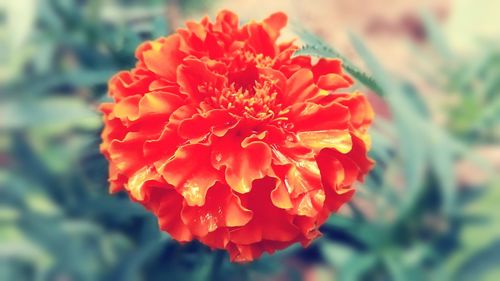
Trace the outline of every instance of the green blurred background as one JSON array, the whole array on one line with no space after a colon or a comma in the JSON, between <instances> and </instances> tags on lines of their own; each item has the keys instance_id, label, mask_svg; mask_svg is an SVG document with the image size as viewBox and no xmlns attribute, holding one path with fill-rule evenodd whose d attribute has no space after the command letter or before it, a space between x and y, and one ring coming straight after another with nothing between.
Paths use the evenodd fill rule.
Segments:
<instances>
[{"instance_id":1,"label":"green blurred background","mask_svg":"<svg viewBox=\"0 0 500 281\"><path fill-rule=\"evenodd\" d=\"M0 4L0 281L62 280L348 280L500 280L500 37L499 2L494 0L395 1L387 0L362 1L358 0L201 1L71 0L2 0ZM344 56L347 71L360 80L357 86L368 94L378 114L373 129L373 148L370 155L379 163L364 183L359 185L355 199L322 227L323 236L306 249L295 246L249 264L231 264L224 252L213 252L198 243L180 245L159 231L154 217L122 194L109 197L107 187L107 164L98 151L101 121L96 105L106 100L106 82L114 72L134 66L133 51L140 42L171 33L189 18L197 19L206 13L213 17L220 8L229 8L237 12L242 20L260 19L277 10L287 11L292 23L284 36L299 36L304 46L300 53L320 56Z\"/></svg>"}]
</instances>

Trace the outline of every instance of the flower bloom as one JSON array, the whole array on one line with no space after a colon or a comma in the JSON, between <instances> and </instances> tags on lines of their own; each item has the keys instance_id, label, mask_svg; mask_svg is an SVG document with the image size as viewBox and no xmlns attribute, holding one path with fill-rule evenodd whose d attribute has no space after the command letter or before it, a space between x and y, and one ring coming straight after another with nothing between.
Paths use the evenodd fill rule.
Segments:
<instances>
[{"instance_id":1,"label":"flower bloom","mask_svg":"<svg viewBox=\"0 0 500 281\"><path fill-rule=\"evenodd\" d=\"M223 10L212 23L207 17L198 22L187 22L186 27L167 37L144 43L136 50L137 64L132 70L119 72L109 81L109 92L114 101L101 105L105 125L102 134L101 151L109 161L110 192L125 190L133 200L142 204L158 218L160 228L180 242L198 240L212 248L227 249L232 261L245 262L258 258L264 252L272 253L298 241L305 246L320 235L318 228L330 214L352 198L354 182L363 178L374 164L366 155L370 144L367 129L373 118L373 110L363 95L346 91L354 82L343 70L339 59L320 59L314 64L309 56L292 56L298 48L293 41L277 43L280 31L287 23L286 14L276 13L262 21L239 26L237 15Z\"/></svg>"}]
</instances>

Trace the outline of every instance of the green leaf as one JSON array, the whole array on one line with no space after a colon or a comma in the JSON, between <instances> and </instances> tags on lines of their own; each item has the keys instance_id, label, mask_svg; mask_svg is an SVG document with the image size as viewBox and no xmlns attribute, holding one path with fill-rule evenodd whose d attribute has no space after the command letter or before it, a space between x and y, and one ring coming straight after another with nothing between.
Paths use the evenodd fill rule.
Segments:
<instances>
[{"instance_id":1,"label":"green leaf","mask_svg":"<svg viewBox=\"0 0 500 281\"><path fill-rule=\"evenodd\" d=\"M373 74L374 78L382 88L382 91L386 94L385 98L389 105L394 116L403 163L403 169L405 177L406 189L407 190L401 211L402 216L410 210L417 200L423 182L425 169L427 161L427 157L425 133L426 128L417 126L422 122L420 117L413 106L408 100L403 88L399 83L395 81L389 73L385 71L372 54L368 50L358 37L351 34L351 40L356 50Z\"/></svg>"},{"instance_id":2,"label":"green leaf","mask_svg":"<svg viewBox=\"0 0 500 281\"><path fill-rule=\"evenodd\" d=\"M427 35L431 42L434 47L443 58L447 60L452 60L453 55L449 47L441 28L437 22L435 18L430 12L429 10L423 10L421 13L421 18Z\"/></svg>"},{"instance_id":3,"label":"green leaf","mask_svg":"<svg viewBox=\"0 0 500 281\"><path fill-rule=\"evenodd\" d=\"M500 267L500 241L497 240L491 244L484 248L478 251L467 260L460 266L458 271L454 274L453 280L460 281L464 281L481 280L489 271L496 270Z\"/></svg>"},{"instance_id":4,"label":"green leaf","mask_svg":"<svg viewBox=\"0 0 500 281\"><path fill-rule=\"evenodd\" d=\"M343 63L343 68L350 74L358 81L379 95L383 96L383 92L381 88L374 79L364 72L358 68L345 57L343 56L337 51L330 46L320 38L309 32L303 29L295 28L297 35L307 44L301 48L294 53L294 56L311 56L331 58L340 58Z\"/></svg>"},{"instance_id":5,"label":"green leaf","mask_svg":"<svg viewBox=\"0 0 500 281\"><path fill-rule=\"evenodd\" d=\"M446 141L446 139L441 135L433 135L433 141L429 147L430 151L429 155L431 159L430 165L437 177L443 199L443 205L442 207L445 214L452 215L456 208L457 186L455 173L454 158L455 154L452 149Z\"/></svg>"}]
</instances>

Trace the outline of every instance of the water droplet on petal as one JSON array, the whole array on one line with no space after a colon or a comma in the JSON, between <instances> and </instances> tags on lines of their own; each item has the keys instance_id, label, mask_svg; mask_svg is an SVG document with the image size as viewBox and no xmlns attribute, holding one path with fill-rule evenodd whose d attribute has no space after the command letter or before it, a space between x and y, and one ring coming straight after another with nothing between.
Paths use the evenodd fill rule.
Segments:
<instances>
[{"instance_id":1,"label":"water droplet on petal","mask_svg":"<svg viewBox=\"0 0 500 281\"><path fill-rule=\"evenodd\" d=\"M182 192L183 197L189 202L191 203L198 202L202 201L203 197L203 196L200 191L200 187L195 183L188 181L184 184L184 189Z\"/></svg>"},{"instance_id":2,"label":"water droplet on petal","mask_svg":"<svg viewBox=\"0 0 500 281\"><path fill-rule=\"evenodd\" d=\"M217 223L218 223L218 219L211 214L210 213L206 213L205 215L201 217L203 223L207 224L207 228L209 232L212 232L216 230L218 226Z\"/></svg>"},{"instance_id":3,"label":"water droplet on petal","mask_svg":"<svg viewBox=\"0 0 500 281\"><path fill-rule=\"evenodd\" d=\"M222 160L222 154L221 153L217 153L215 157L216 162L221 162Z\"/></svg>"}]
</instances>

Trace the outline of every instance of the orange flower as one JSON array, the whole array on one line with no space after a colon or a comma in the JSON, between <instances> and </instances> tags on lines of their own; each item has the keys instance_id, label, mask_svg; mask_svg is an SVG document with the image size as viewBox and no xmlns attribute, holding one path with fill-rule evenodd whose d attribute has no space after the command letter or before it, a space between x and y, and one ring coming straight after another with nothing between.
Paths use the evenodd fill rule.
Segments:
<instances>
[{"instance_id":1,"label":"orange flower","mask_svg":"<svg viewBox=\"0 0 500 281\"><path fill-rule=\"evenodd\" d=\"M352 198L354 181L363 179L374 163L367 156L369 137L366 133L374 115L371 107L362 94L346 92L354 81L342 71L341 61L337 59L321 59L315 64L306 56L291 57L298 48L293 42L276 43L281 31L287 22L286 14L276 13L261 22L253 21L240 27L237 15L223 10L212 23L207 17L198 22L187 22L187 29L180 29L175 34L140 45L136 51L137 63L133 70L119 72L109 81L109 93L115 102L102 104L105 125L102 135L101 151L109 161L110 192L125 190L132 199L142 204L157 216L160 228L182 243L196 239L211 247L228 250L232 261L245 262L258 258L263 252L271 253L297 242L305 246L321 234L318 229L328 216Z\"/></svg>"}]
</instances>

